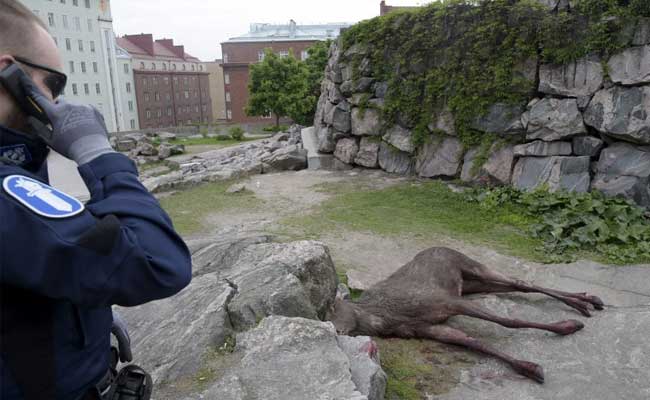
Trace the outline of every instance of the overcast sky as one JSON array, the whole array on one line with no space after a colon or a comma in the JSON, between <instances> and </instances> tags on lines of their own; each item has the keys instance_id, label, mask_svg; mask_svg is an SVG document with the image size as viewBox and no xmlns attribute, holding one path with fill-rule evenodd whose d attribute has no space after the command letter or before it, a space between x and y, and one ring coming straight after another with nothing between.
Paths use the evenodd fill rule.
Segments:
<instances>
[{"instance_id":1,"label":"overcast sky","mask_svg":"<svg viewBox=\"0 0 650 400\"><path fill-rule=\"evenodd\" d=\"M166 38L173 38L175 43L184 45L186 52L205 61L211 61L221 57L221 42L248 32L250 23L256 22L269 23L287 23L293 18L297 23L358 22L378 15L380 0L330 0L326 1L266 0L112 0L111 5L116 35L147 33L152 33L155 39ZM428 3L423 0L387 0L388 5L412 5Z\"/></svg>"}]
</instances>

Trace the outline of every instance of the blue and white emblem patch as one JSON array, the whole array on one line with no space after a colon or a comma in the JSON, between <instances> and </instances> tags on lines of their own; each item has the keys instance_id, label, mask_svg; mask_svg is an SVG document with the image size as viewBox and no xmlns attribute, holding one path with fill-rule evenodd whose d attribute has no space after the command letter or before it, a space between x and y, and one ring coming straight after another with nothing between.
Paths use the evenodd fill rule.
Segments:
<instances>
[{"instance_id":1,"label":"blue and white emblem patch","mask_svg":"<svg viewBox=\"0 0 650 400\"><path fill-rule=\"evenodd\" d=\"M78 200L52 187L31 178L19 175L12 175L5 178L3 182L3 188L8 194L35 213L45 217L58 219L71 217L81 213L84 209L84 205Z\"/></svg>"}]
</instances>

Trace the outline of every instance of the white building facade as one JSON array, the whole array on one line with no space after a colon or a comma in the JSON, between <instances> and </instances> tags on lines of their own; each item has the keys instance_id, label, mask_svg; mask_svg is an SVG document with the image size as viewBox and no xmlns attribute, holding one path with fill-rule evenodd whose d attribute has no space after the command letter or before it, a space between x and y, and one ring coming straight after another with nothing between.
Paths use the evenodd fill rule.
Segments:
<instances>
[{"instance_id":1,"label":"white building facade","mask_svg":"<svg viewBox=\"0 0 650 400\"><path fill-rule=\"evenodd\" d=\"M109 132L129 131L139 129L137 112L129 110L129 102L133 102L133 110L137 109L131 69L131 61L129 55L117 47L113 27L109 0L20 0L43 20L57 43L64 65L64 71L68 76L68 83L64 93L65 98L72 102L95 106L103 115ZM128 73L124 73L125 69L124 64L128 64ZM131 85L131 92L127 90Z\"/></svg>"}]
</instances>

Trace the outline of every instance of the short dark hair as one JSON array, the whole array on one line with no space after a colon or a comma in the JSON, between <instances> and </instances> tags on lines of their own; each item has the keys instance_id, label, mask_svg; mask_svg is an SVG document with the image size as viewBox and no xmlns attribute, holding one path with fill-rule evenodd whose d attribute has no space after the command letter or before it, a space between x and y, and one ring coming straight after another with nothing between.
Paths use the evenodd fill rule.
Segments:
<instances>
[{"instance_id":1,"label":"short dark hair","mask_svg":"<svg viewBox=\"0 0 650 400\"><path fill-rule=\"evenodd\" d=\"M39 17L17 0L0 0L0 53L28 56L31 54L24 54L32 47L30 42L33 40L35 28L39 26L47 31L47 27Z\"/></svg>"}]
</instances>

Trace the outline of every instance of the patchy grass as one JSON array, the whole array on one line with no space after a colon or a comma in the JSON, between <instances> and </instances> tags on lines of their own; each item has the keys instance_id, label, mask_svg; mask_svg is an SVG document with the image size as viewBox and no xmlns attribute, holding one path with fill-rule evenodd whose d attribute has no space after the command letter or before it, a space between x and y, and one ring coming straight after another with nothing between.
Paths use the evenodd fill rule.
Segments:
<instances>
[{"instance_id":1,"label":"patchy grass","mask_svg":"<svg viewBox=\"0 0 650 400\"><path fill-rule=\"evenodd\" d=\"M227 139L223 139L216 137L188 138L178 138L169 142L172 144L182 144L186 146L205 145L213 145L221 147L228 147L237 145L241 144L245 142L254 141L271 137L269 136L261 136L259 137L250 138L246 137L241 140Z\"/></svg>"},{"instance_id":2,"label":"patchy grass","mask_svg":"<svg viewBox=\"0 0 650 400\"><path fill-rule=\"evenodd\" d=\"M254 196L253 192L246 190L239 193L229 194L225 192L234 182L228 182L210 183L179 192L173 194L160 200L161 205L169 214L177 231L182 235L190 235L202 232L207 228L206 217L213 213L229 210L239 210L252 208L261 205L262 201Z\"/></svg>"},{"instance_id":3,"label":"patchy grass","mask_svg":"<svg viewBox=\"0 0 650 400\"><path fill-rule=\"evenodd\" d=\"M412 340L375 338L380 350L381 364L388 377L385 400L419 400L434 395L446 393L457 385L460 379L460 370L474 364L478 357L461 349L426 340Z\"/></svg>"},{"instance_id":4,"label":"patchy grass","mask_svg":"<svg viewBox=\"0 0 650 400\"><path fill-rule=\"evenodd\" d=\"M453 192L442 182L432 181L423 183L415 182L397 185L384 190L370 190L347 184L331 184L318 188L336 195L309 215L284 221L289 229L296 230L311 238L320 238L322 232L340 231L344 230L367 231L388 236L410 235L415 237L424 238L442 234L476 244L486 245L506 253L538 261L546 261L545 254L539 250L542 243L539 239L532 238L528 233L529 226L537 221L532 217L526 216L521 207L506 205L497 209L487 212L469 201L467 195Z\"/></svg>"}]
</instances>

